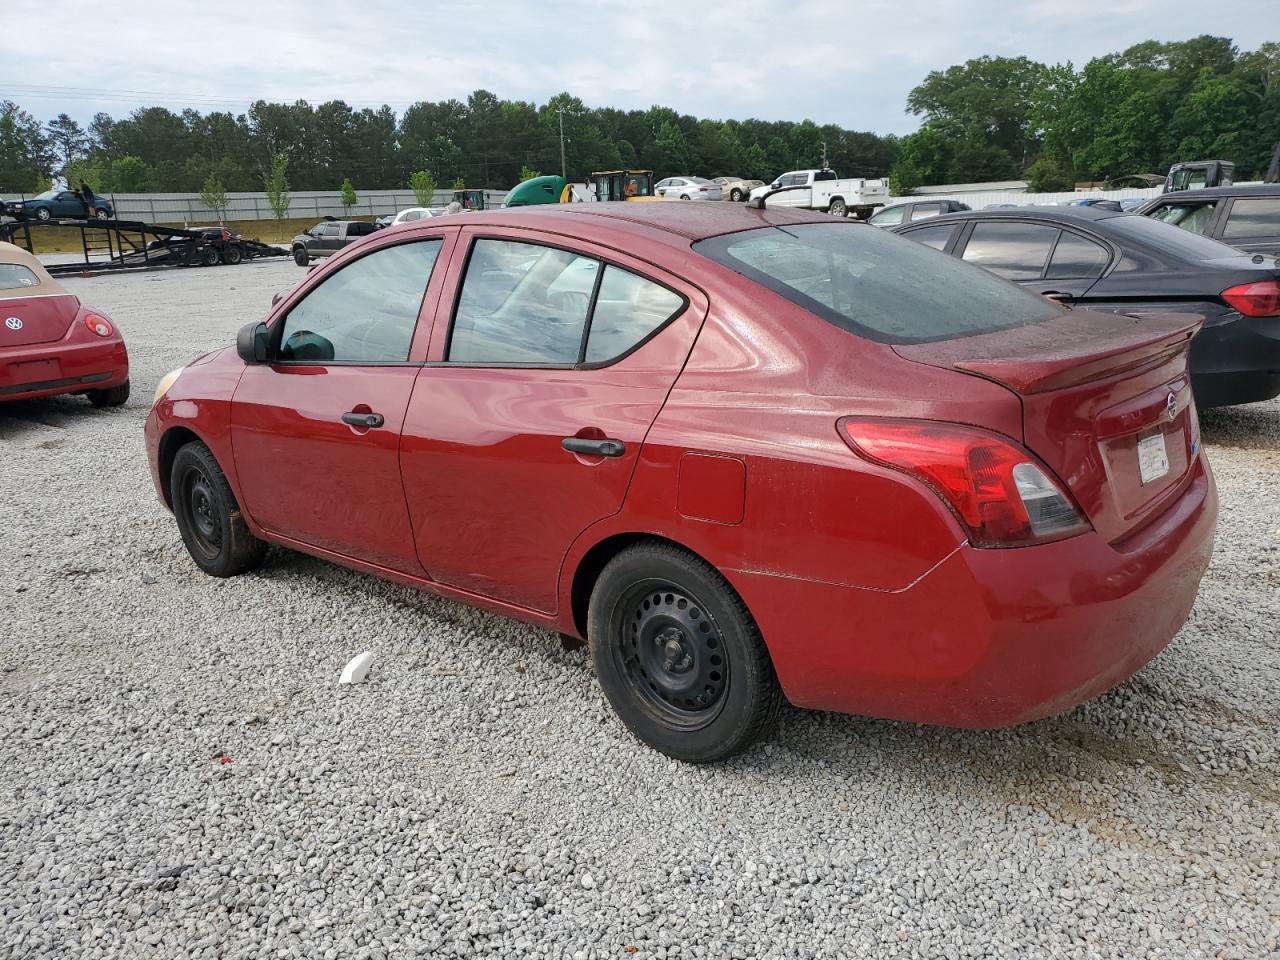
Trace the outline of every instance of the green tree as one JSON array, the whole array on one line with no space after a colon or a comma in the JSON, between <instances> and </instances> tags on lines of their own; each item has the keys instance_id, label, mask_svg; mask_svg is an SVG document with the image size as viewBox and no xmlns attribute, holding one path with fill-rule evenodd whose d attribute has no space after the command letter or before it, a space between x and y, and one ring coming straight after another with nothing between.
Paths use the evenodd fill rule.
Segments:
<instances>
[{"instance_id":1,"label":"green tree","mask_svg":"<svg viewBox=\"0 0 1280 960\"><path fill-rule=\"evenodd\" d=\"M211 173L204 183L200 193L200 200L203 205L212 211L220 223L225 217L228 204L227 192L221 181Z\"/></svg>"},{"instance_id":2,"label":"green tree","mask_svg":"<svg viewBox=\"0 0 1280 960\"><path fill-rule=\"evenodd\" d=\"M1039 193L1067 192L1074 188L1074 180L1061 166L1057 161L1046 155L1039 158L1028 167L1025 173L1029 191Z\"/></svg>"},{"instance_id":3,"label":"green tree","mask_svg":"<svg viewBox=\"0 0 1280 960\"><path fill-rule=\"evenodd\" d=\"M432 204L437 185L431 172L427 170L420 170L411 174L409 184L420 207L428 207Z\"/></svg>"},{"instance_id":4,"label":"green tree","mask_svg":"<svg viewBox=\"0 0 1280 960\"><path fill-rule=\"evenodd\" d=\"M344 211L344 216L349 216L351 209L358 205L359 199L351 180L345 177L341 186L340 198Z\"/></svg>"},{"instance_id":5,"label":"green tree","mask_svg":"<svg viewBox=\"0 0 1280 960\"><path fill-rule=\"evenodd\" d=\"M104 179L103 185L106 190L124 193L136 193L145 192L149 189L152 178L152 170L142 159L131 155L126 155L110 163L108 173Z\"/></svg>"},{"instance_id":6,"label":"green tree","mask_svg":"<svg viewBox=\"0 0 1280 960\"><path fill-rule=\"evenodd\" d=\"M291 203L288 177L289 159L284 153L278 153L272 157L269 172L263 178L263 185L269 205L277 222L278 228L278 238L283 239L283 223Z\"/></svg>"},{"instance_id":7,"label":"green tree","mask_svg":"<svg viewBox=\"0 0 1280 960\"><path fill-rule=\"evenodd\" d=\"M37 121L11 101L0 101L0 191L19 193L34 193L49 171L53 160L47 139Z\"/></svg>"},{"instance_id":8,"label":"green tree","mask_svg":"<svg viewBox=\"0 0 1280 960\"><path fill-rule=\"evenodd\" d=\"M519 182L523 182L541 176L540 172L531 168L527 165L522 165L519 176Z\"/></svg>"},{"instance_id":9,"label":"green tree","mask_svg":"<svg viewBox=\"0 0 1280 960\"><path fill-rule=\"evenodd\" d=\"M453 185L452 189L455 191L461 191L466 189L465 179L462 177L458 177L453 181Z\"/></svg>"},{"instance_id":10,"label":"green tree","mask_svg":"<svg viewBox=\"0 0 1280 960\"><path fill-rule=\"evenodd\" d=\"M47 123L45 128L49 143L56 154L64 175L67 168L77 160L85 155L90 143L89 138L77 122L64 113Z\"/></svg>"}]
</instances>

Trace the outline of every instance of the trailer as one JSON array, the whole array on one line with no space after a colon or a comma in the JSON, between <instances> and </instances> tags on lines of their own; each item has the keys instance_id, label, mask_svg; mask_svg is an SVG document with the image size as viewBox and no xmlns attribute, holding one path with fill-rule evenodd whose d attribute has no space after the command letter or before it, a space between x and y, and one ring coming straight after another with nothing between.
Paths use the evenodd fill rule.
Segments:
<instances>
[{"instance_id":1,"label":"trailer","mask_svg":"<svg viewBox=\"0 0 1280 960\"><path fill-rule=\"evenodd\" d=\"M94 273L136 268L153 269L172 266L214 266L220 264L234 265L246 260L291 256L290 250L243 238L223 227L175 228L135 221L105 220L12 221L0 224L0 240L12 243L34 254L33 230L61 227L79 229L84 260L46 265L51 274Z\"/></svg>"}]
</instances>

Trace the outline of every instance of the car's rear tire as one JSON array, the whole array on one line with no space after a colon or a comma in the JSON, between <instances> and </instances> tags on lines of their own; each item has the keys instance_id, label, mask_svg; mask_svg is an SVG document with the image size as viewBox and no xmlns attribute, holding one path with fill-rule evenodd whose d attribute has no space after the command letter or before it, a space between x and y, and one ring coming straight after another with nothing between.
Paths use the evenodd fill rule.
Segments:
<instances>
[{"instance_id":1,"label":"car's rear tire","mask_svg":"<svg viewBox=\"0 0 1280 960\"><path fill-rule=\"evenodd\" d=\"M846 217L848 211L845 201L840 198L834 198L831 202L828 208L828 213L834 216L841 217Z\"/></svg>"},{"instance_id":2,"label":"car's rear tire","mask_svg":"<svg viewBox=\"0 0 1280 960\"><path fill-rule=\"evenodd\" d=\"M681 194L680 197L681 200L689 200L690 198L688 194Z\"/></svg>"},{"instance_id":3,"label":"car's rear tire","mask_svg":"<svg viewBox=\"0 0 1280 960\"><path fill-rule=\"evenodd\" d=\"M178 450L171 467L169 492L174 514L185 545L196 565L208 575L225 578L247 572L260 564L268 546L250 532L227 480L210 450L200 441L190 441Z\"/></svg>"},{"instance_id":4,"label":"car's rear tire","mask_svg":"<svg viewBox=\"0 0 1280 960\"><path fill-rule=\"evenodd\" d=\"M784 701L768 652L747 607L721 574L690 552L672 544L654 542L627 547L607 564L594 585L588 608L588 634L593 660L602 689L617 714L638 738L670 757L696 763L716 761L742 751L774 727Z\"/></svg>"},{"instance_id":5,"label":"car's rear tire","mask_svg":"<svg viewBox=\"0 0 1280 960\"><path fill-rule=\"evenodd\" d=\"M307 251L304 247L295 247L293 251L293 257L295 262L298 266L305 267L309 265L309 255Z\"/></svg>"},{"instance_id":6,"label":"car's rear tire","mask_svg":"<svg viewBox=\"0 0 1280 960\"><path fill-rule=\"evenodd\" d=\"M127 402L130 394L130 383L127 379L123 384L110 388L88 391L87 396L92 405L96 407L113 407L120 406Z\"/></svg>"},{"instance_id":7,"label":"car's rear tire","mask_svg":"<svg viewBox=\"0 0 1280 960\"><path fill-rule=\"evenodd\" d=\"M215 266L220 263L220 255L218 250L212 246L205 246L200 253L200 261L201 265L206 267Z\"/></svg>"},{"instance_id":8,"label":"car's rear tire","mask_svg":"<svg viewBox=\"0 0 1280 960\"><path fill-rule=\"evenodd\" d=\"M36 209L36 219L43 222L49 221L52 217L51 211L46 207L41 207Z\"/></svg>"},{"instance_id":9,"label":"car's rear tire","mask_svg":"<svg viewBox=\"0 0 1280 960\"><path fill-rule=\"evenodd\" d=\"M741 202L744 198L744 194L742 190L737 188L733 188L730 193L730 199L734 202Z\"/></svg>"},{"instance_id":10,"label":"car's rear tire","mask_svg":"<svg viewBox=\"0 0 1280 960\"><path fill-rule=\"evenodd\" d=\"M238 244L233 243L226 246L221 253L221 259L224 264L231 265L236 265L242 262L244 254L243 248Z\"/></svg>"}]
</instances>

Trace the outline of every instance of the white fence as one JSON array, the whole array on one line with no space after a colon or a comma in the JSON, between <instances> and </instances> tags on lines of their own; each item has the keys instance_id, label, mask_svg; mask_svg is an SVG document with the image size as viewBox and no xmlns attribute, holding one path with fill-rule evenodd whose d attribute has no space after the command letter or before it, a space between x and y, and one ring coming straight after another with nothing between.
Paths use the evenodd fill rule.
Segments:
<instances>
[{"instance_id":1,"label":"white fence","mask_svg":"<svg viewBox=\"0 0 1280 960\"><path fill-rule=\"evenodd\" d=\"M419 205L416 197L410 190L382 190L378 191L358 191L358 203L349 210L343 208L339 191L298 191L290 193L290 205L285 217L292 219L351 216L356 217L381 216ZM149 193L145 194L109 194L117 219L161 223L206 224L216 222L218 216L202 203L198 193ZM223 218L228 221L267 220L274 217L265 193L260 192L227 193L228 202ZM445 206L453 200L453 189L440 189L435 192L431 206ZM486 204L490 207L500 206L507 192L486 190Z\"/></svg>"}]
</instances>

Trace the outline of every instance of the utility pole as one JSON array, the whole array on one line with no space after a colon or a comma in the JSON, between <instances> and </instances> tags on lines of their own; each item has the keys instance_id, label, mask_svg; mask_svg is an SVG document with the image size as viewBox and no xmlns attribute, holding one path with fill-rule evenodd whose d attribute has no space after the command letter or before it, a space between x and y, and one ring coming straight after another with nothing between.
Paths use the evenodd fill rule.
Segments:
<instances>
[{"instance_id":1,"label":"utility pole","mask_svg":"<svg viewBox=\"0 0 1280 960\"><path fill-rule=\"evenodd\" d=\"M823 170L826 170L828 166L827 151L827 145L824 140L822 143L822 161L821 166Z\"/></svg>"},{"instance_id":2,"label":"utility pole","mask_svg":"<svg viewBox=\"0 0 1280 960\"><path fill-rule=\"evenodd\" d=\"M557 112L559 116L559 130L560 146L561 172L562 178L567 180L565 152L564 132L563 125L564 109L562 106L557 108Z\"/></svg>"}]
</instances>

